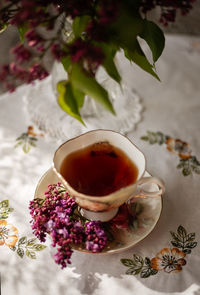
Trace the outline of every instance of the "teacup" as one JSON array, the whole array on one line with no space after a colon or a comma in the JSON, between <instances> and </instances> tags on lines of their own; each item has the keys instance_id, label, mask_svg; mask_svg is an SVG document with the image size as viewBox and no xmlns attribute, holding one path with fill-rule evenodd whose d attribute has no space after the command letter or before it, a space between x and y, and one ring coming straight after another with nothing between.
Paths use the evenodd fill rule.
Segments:
<instances>
[{"instance_id":1,"label":"teacup","mask_svg":"<svg viewBox=\"0 0 200 295\"><path fill-rule=\"evenodd\" d=\"M164 193L165 188L162 180L156 177L143 177L146 169L146 162L144 154L126 137L114 131L98 129L91 131L69 140L62 144L55 152L53 160L53 169L70 195L70 196L74 198L79 206L80 206L82 215L88 219L95 220L107 221L113 218L116 214L120 205L132 198L138 198L157 197ZM100 196L88 195L75 190L63 176L61 173L62 162L72 153L79 150L94 144L100 143L105 142L117 148L121 149L136 166L138 170L136 181L107 195ZM156 191L146 191L142 188L142 184L156 184Z\"/></svg>"}]
</instances>

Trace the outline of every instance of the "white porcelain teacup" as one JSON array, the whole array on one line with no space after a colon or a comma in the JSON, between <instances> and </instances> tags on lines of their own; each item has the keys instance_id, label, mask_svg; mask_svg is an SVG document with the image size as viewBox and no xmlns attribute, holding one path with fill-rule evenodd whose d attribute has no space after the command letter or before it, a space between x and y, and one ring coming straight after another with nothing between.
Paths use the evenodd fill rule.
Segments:
<instances>
[{"instance_id":1,"label":"white porcelain teacup","mask_svg":"<svg viewBox=\"0 0 200 295\"><path fill-rule=\"evenodd\" d=\"M111 219L116 215L118 208L130 198L139 197L143 198L152 197L157 197L164 193L165 188L162 180L156 177L143 177L146 169L146 162L144 154L126 137L114 131L98 129L91 131L69 140L62 144L55 152L53 160L53 169L69 193L76 201L81 208L82 213L87 219L96 220L107 221ZM107 142L111 145L122 150L137 167L138 171L137 178L135 182L112 193L102 196L93 196L84 194L76 191L62 175L61 172L61 167L64 160L67 156L74 152L96 143L100 143L101 142ZM142 185L148 183L152 183L156 184L156 192L142 190Z\"/></svg>"}]
</instances>

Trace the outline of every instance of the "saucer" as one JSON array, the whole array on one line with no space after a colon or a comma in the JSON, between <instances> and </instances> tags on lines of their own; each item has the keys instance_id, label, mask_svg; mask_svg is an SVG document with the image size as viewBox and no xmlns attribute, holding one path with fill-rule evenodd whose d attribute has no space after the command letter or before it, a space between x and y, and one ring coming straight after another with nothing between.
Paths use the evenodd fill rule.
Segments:
<instances>
[{"instance_id":1,"label":"saucer","mask_svg":"<svg viewBox=\"0 0 200 295\"><path fill-rule=\"evenodd\" d=\"M162 209L162 198L163 197L159 196L154 198L136 199L135 203L136 207L136 212L138 212L133 220L132 224L127 228L112 228L111 233L113 238L112 242L108 242L108 244L102 252L98 252L97 254L110 254L119 252L124 251L131 247L135 245L149 235L156 225L160 217ZM44 196L44 192L46 191L49 184L55 184L60 181L55 173L51 167L42 177L39 182L36 188L34 198L39 198ZM72 248L79 251L94 254L87 250L80 245L73 245ZM145 189L149 191L155 191L155 184L146 184ZM150 176L150 174L146 171L144 176Z\"/></svg>"}]
</instances>

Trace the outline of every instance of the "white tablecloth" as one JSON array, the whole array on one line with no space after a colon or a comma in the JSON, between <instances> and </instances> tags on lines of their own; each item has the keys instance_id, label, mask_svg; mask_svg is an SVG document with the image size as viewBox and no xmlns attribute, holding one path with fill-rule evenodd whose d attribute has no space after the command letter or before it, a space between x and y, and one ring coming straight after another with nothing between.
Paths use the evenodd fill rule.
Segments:
<instances>
[{"instance_id":1,"label":"white tablecloth","mask_svg":"<svg viewBox=\"0 0 200 295\"><path fill-rule=\"evenodd\" d=\"M138 244L125 252L105 256L75 252L72 256L72 265L63 270L53 262L50 247L37 253L37 260L32 260L26 257L22 259L5 245L0 246L0 256L1 286L3 295L18 294L57 295L77 295L81 294L102 295L113 295L117 294L129 295L136 294L140 295L165 294L200 294L200 249L198 244L185 258L187 263L179 273L160 271L155 275L147 278L125 274L127 268L120 262L120 258L132 258L133 253L145 257L153 258L162 248L172 248L170 231L175 232L180 224L190 233L196 233L195 241L199 242L200 228L200 200L199 196L200 186L200 176L196 174L185 176L176 167L179 160L177 155L171 153L166 149L166 145L151 145L145 141L141 140L141 136L146 135L147 131L160 131L174 138L189 142L193 154L200 160L200 150L199 131L200 121L199 117L200 107L200 39L187 36L167 36L165 50L157 65L157 70L162 82L160 83L135 66L130 66L128 61L123 60L120 66L123 73L123 77L129 85L135 88L141 97L144 108L142 120L134 131L129 133L128 137L145 153L147 161L147 170L153 175L161 177L164 181L166 186L166 192L163 197L163 209L160 219L152 233ZM24 153L20 147L14 149L15 139L31 125L22 98L29 86L24 85L18 88L14 94L4 94L0 96L0 201L8 199L11 207L15 209L6 221L16 226L22 236L32 236L28 206L29 202L33 197L36 186L43 173L51 166L53 154L60 143L47 137L38 137L37 146L32 148L28 154Z\"/></svg>"}]
</instances>

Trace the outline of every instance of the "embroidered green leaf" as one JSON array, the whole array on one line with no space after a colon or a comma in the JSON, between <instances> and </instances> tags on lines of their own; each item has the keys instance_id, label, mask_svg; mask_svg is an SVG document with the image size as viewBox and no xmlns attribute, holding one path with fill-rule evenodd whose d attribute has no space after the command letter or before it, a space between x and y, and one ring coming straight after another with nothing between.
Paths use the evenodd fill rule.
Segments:
<instances>
[{"instance_id":1,"label":"embroidered green leaf","mask_svg":"<svg viewBox=\"0 0 200 295\"><path fill-rule=\"evenodd\" d=\"M151 268L151 275L156 275L158 272L158 270Z\"/></svg>"},{"instance_id":2,"label":"embroidered green leaf","mask_svg":"<svg viewBox=\"0 0 200 295\"><path fill-rule=\"evenodd\" d=\"M32 259L36 259L36 255L34 251L30 251L27 249L26 248L26 252L25 252L27 257L28 257Z\"/></svg>"},{"instance_id":3,"label":"embroidered green leaf","mask_svg":"<svg viewBox=\"0 0 200 295\"><path fill-rule=\"evenodd\" d=\"M32 238L27 241L27 246L30 246L34 245L37 240L37 238Z\"/></svg>"},{"instance_id":4,"label":"embroidered green leaf","mask_svg":"<svg viewBox=\"0 0 200 295\"><path fill-rule=\"evenodd\" d=\"M38 139L32 136L31 136L27 133L22 133L21 136L19 136L16 140L17 142L15 146L14 147L16 148L20 146L21 144L22 146L22 148L25 154L26 152L26 154L30 151L31 147L31 146L36 147L36 144L35 143Z\"/></svg>"},{"instance_id":5,"label":"embroidered green leaf","mask_svg":"<svg viewBox=\"0 0 200 295\"><path fill-rule=\"evenodd\" d=\"M41 251L47 247L47 246L41 244L37 244L33 246L33 249L36 251Z\"/></svg>"},{"instance_id":6,"label":"embroidered green leaf","mask_svg":"<svg viewBox=\"0 0 200 295\"><path fill-rule=\"evenodd\" d=\"M27 240L27 237L23 236L25 237L20 238L18 242L18 246L26 244Z\"/></svg>"},{"instance_id":7,"label":"embroidered green leaf","mask_svg":"<svg viewBox=\"0 0 200 295\"><path fill-rule=\"evenodd\" d=\"M185 249L182 251L186 254L190 254L191 252L191 250L189 249Z\"/></svg>"},{"instance_id":8,"label":"embroidered green leaf","mask_svg":"<svg viewBox=\"0 0 200 295\"><path fill-rule=\"evenodd\" d=\"M146 278L150 276L151 274L151 270L153 269L149 268L143 268L140 274L141 279L142 278Z\"/></svg>"},{"instance_id":9,"label":"embroidered green leaf","mask_svg":"<svg viewBox=\"0 0 200 295\"><path fill-rule=\"evenodd\" d=\"M179 242L179 236L175 233L171 231L170 232L173 238L176 242Z\"/></svg>"},{"instance_id":10,"label":"embroidered green leaf","mask_svg":"<svg viewBox=\"0 0 200 295\"><path fill-rule=\"evenodd\" d=\"M13 208L9 208L9 202L8 200L4 200L0 202L0 219L7 219L9 215L9 213L13 211L14 210Z\"/></svg>"},{"instance_id":11,"label":"embroidered green leaf","mask_svg":"<svg viewBox=\"0 0 200 295\"><path fill-rule=\"evenodd\" d=\"M195 238L195 233L191 233L187 235L186 240L188 242L192 242Z\"/></svg>"},{"instance_id":12,"label":"embroidered green leaf","mask_svg":"<svg viewBox=\"0 0 200 295\"><path fill-rule=\"evenodd\" d=\"M25 143L22 148L24 152L24 153L28 153L29 152L31 147L30 146L29 144Z\"/></svg>"},{"instance_id":13,"label":"embroidered green leaf","mask_svg":"<svg viewBox=\"0 0 200 295\"><path fill-rule=\"evenodd\" d=\"M197 246L197 242L189 242L191 243L186 243L185 248L187 248L191 249Z\"/></svg>"},{"instance_id":14,"label":"embroidered green leaf","mask_svg":"<svg viewBox=\"0 0 200 295\"><path fill-rule=\"evenodd\" d=\"M163 145L161 144L165 143L166 140L168 136L165 136L163 133L159 132L155 132L147 131L147 135L146 136L142 136L141 139L145 141L147 141L151 144L156 144L156 143L160 145Z\"/></svg>"},{"instance_id":15,"label":"embroidered green leaf","mask_svg":"<svg viewBox=\"0 0 200 295\"><path fill-rule=\"evenodd\" d=\"M146 265L151 265L151 260L147 257L146 256L144 261Z\"/></svg>"},{"instance_id":16,"label":"embroidered green leaf","mask_svg":"<svg viewBox=\"0 0 200 295\"><path fill-rule=\"evenodd\" d=\"M141 268L137 268L131 267L133 268L129 268L126 272L127 275L136 275L140 273L141 272Z\"/></svg>"},{"instance_id":17,"label":"embroidered green leaf","mask_svg":"<svg viewBox=\"0 0 200 295\"><path fill-rule=\"evenodd\" d=\"M174 247L181 248L182 250L183 246L183 243L181 242L171 241L171 243Z\"/></svg>"},{"instance_id":18,"label":"embroidered green leaf","mask_svg":"<svg viewBox=\"0 0 200 295\"><path fill-rule=\"evenodd\" d=\"M133 259L136 265L140 265L143 266L144 262L143 258L141 256L134 254L133 257Z\"/></svg>"},{"instance_id":19,"label":"embroidered green leaf","mask_svg":"<svg viewBox=\"0 0 200 295\"><path fill-rule=\"evenodd\" d=\"M23 258L24 254L24 250L22 248L18 248L17 251L18 256L21 258Z\"/></svg>"},{"instance_id":20,"label":"embroidered green leaf","mask_svg":"<svg viewBox=\"0 0 200 295\"><path fill-rule=\"evenodd\" d=\"M131 267L136 265L136 263L131 259L121 259L122 264L123 264L128 267Z\"/></svg>"},{"instance_id":21,"label":"embroidered green leaf","mask_svg":"<svg viewBox=\"0 0 200 295\"><path fill-rule=\"evenodd\" d=\"M187 233L184 227L180 225L178 228L177 233L178 231L178 235L182 238L185 238L187 235Z\"/></svg>"},{"instance_id":22,"label":"embroidered green leaf","mask_svg":"<svg viewBox=\"0 0 200 295\"><path fill-rule=\"evenodd\" d=\"M0 202L0 208L5 208L9 207L9 200L4 200Z\"/></svg>"},{"instance_id":23,"label":"embroidered green leaf","mask_svg":"<svg viewBox=\"0 0 200 295\"><path fill-rule=\"evenodd\" d=\"M191 169L188 167L187 167L183 169L182 172L184 176L187 176L191 174Z\"/></svg>"},{"instance_id":24,"label":"embroidered green leaf","mask_svg":"<svg viewBox=\"0 0 200 295\"><path fill-rule=\"evenodd\" d=\"M16 246L12 246L14 247L8 247L13 251L17 250L16 249Z\"/></svg>"}]
</instances>

